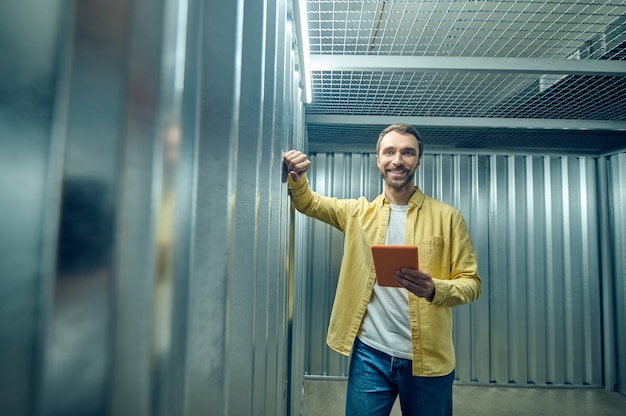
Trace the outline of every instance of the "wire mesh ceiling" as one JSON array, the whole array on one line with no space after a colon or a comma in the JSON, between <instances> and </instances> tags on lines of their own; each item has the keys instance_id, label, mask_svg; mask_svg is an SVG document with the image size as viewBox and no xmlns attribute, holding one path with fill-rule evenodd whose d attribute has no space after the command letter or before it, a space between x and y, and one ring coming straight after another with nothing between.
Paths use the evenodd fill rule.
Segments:
<instances>
[{"instance_id":1,"label":"wire mesh ceiling","mask_svg":"<svg viewBox=\"0 0 626 416\"><path fill-rule=\"evenodd\" d=\"M413 0L382 1L374 0L307 0L308 31L311 57L325 56L331 64L326 68L312 71L312 102L306 106L309 143L317 150L359 144L380 130L391 118L414 123L424 134L424 140L442 148L505 148L507 143L514 143L511 149L523 149L599 153L626 148L626 0L595 1L591 0L552 1ZM409 67L388 69L367 65L349 70L332 66L333 57L367 57L371 59L391 59L397 57L458 57L456 65L436 70ZM571 60L571 69L590 62L597 68L619 62L617 69L581 75L567 70L554 71L553 62ZM519 69L520 59L531 61L545 67L545 72ZM485 62L480 71L464 66L464 58L479 59ZM528 123L521 128L503 128L501 120L522 120ZM561 128L548 128L537 120L561 120ZM367 115L370 121L366 127L353 119ZM457 121L467 118L480 120L469 126ZM579 129L566 128L570 120L578 120ZM445 126L431 121L445 119L451 123ZM494 62L499 68L489 69Z\"/></svg>"}]
</instances>

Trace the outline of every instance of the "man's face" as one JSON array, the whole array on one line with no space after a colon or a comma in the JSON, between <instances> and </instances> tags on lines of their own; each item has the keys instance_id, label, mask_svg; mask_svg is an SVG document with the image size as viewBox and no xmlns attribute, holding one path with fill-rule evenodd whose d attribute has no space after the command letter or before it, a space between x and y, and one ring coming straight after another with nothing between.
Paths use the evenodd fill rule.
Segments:
<instances>
[{"instance_id":1,"label":"man's face","mask_svg":"<svg viewBox=\"0 0 626 416\"><path fill-rule=\"evenodd\" d=\"M413 186L413 180L415 172L420 164L418 141L414 136L408 133L400 133L395 131L391 131L381 138L379 151L377 158L377 165L386 184L394 188L400 189L409 186Z\"/></svg>"}]
</instances>

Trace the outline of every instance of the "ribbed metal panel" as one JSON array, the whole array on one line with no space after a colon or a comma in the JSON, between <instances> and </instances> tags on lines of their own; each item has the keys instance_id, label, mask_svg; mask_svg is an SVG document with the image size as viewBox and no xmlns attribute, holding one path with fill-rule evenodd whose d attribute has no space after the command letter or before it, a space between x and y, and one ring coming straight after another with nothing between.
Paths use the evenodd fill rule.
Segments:
<instances>
[{"instance_id":1,"label":"ribbed metal panel","mask_svg":"<svg viewBox=\"0 0 626 416\"><path fill-rule=\"evenodd\" d=\"M626 394L626 360L623 353L626 348L626 153L622 153L608 157L608 177L609 237L608 235L609 245L612 249L608 254L607 258L611 267L607 267L612 273L612 279L606 279L605 299L603 301L606 306L604 314L615 318L608 321L612 326L605 325L609 331L614 327L616 332L615 336L605 337L605 343L610 342L616 347L616 352L609 350L604 354L610 359L606 371L610 382L615 383L615 389L623 394ZM612 389L613 385L606 386Z\"/></svg>"},{"instance_id":2,"label":"ribbed metal panel","mask_svg":"<svg viewBox=\"0 0 626 416\"><path fill-rule=\"evenodd\" d=\"M280 180L282 150L305 146L304 117L297 55L287 2L246 0L221 3L198 0L130 0L36 3L29 0L0 6L0 39L5 56L0 67L0 181L2 188L0 278L0 413L7 416L46 415L274 415L299 414L303 381L302 356L297 349L303 342L303 330L293 331L295 259L290 236L296 227L284 185Z\"/></svg>"},{"instance_id":3,"label":"ribbed metal panel","mask_svg":"<svg viewBox=\"0 0 626 416\"><path fill-rule=\"evenodd\" d=\"M479 258L479 269L484 285L483 295L476 303L455 308L454 335L457 358L457 377L461 382L509 384L564 385L602 385L602 309L596 159L588 157L555 157L528 155L508 155L425 154L416 179L419 186L427 193L460 209L467 220ZM330 227L309 219L311 249L308 302L307 335L309 339L306 372L310 375L346 376L347 360L325 347L325 332L341 259L343 235ZM364 153L318 153L313 155L312 185L318 192L339 197L353 197L364 195L371 199L380 191L380 180L373 155Z\"/></svg>"}]
</instances>

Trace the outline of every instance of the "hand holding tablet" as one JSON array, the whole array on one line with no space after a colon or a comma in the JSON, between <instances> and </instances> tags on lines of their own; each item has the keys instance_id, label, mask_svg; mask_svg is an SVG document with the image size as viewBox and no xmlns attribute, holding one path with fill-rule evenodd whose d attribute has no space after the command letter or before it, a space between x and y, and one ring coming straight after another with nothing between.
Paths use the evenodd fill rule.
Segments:
<instances>
[{"instance_id":1,"label":"hand holding tablet","mask_svg":"<svg viewBox=\"0 0 626 416\"><path fill-rule=\"evenodd\" d=\"M380 286L393 287L401 287L396 281L394 277L395 271L404 268L419 269L418 256L418 250L416 246L398 245L373 245L371 246L378 283Z\"/></svg>"}]
</instances>

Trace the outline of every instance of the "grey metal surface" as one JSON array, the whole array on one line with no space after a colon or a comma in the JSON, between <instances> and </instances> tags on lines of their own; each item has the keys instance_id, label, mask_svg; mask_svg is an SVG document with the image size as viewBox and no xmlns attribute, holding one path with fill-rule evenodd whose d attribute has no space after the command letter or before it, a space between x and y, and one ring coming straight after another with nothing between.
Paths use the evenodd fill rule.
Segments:
<instances>
[{"instance_id":1,"label":"grey metal surface","mask_svg":"<svg viewBox=\"0 0 626 416\"><path fill-rule=\"evenodd\" d=\"M123 43L123 29L129 10L123 3L117 2L111 10L104 3L77 4L74 11L76 18L71 24L72 31L70 36L57 39L57 48L71 48L71 58L65 61L60 70L69 77L67 90L60 92L60 98L67 101L66 117L53 120L65 125L65 151L62 157L63 175L57 258L51 308L48 316L40 318L47 321L45 346L42 409L43 414L58 415L80 412L87 414L103 414L108 408L112 359L111 341L115 338L112 329L114 289L114 236L112 232L115 219L120 148L124 118L119 110L125 98L124 85L125 81Z\"/></svg>"},{"instance_id":2,"label":"grey metal surface","mask_svg":"<svg viewBox=\"0 0 626 416\"><path fill-rule=\"evenodd\" d=\"M614 76L626 76L626 61L614 61L578 60L574 66L571 60L558 60L534 58L490 58L435 56L396 56L374 55L311 55L310 60L310 69L318 71L355 71L359 70L376 72L385 71L410 72L461 72L465 73L482 72L498 73L555 74Z\"/></svg>"},{"instance_id":3,"label":"grey metal surface","mask_svg":"<svg viewBox=\"0 0 626 416\"><path fill-rule=\"evenodd\" d=\"M290 147L305 147L304 108L301 101L288 4L245 0L225 4L195 0L115 0L90 2L52 2L40 6L31 1L0 5L0 41L7 56L0 65L0 171L3 199L0 216L2 223L0 338L0 413L9 416L44 415L282 415L299 412L304 373L290 350L303 341L293 333L294 261L289 233L295 227L284 184L280 182L281 152Z\"/></svg>"},{"instance_id":4,"label":"grey metal surface","mask_svg":"<svg viewBox=\"0 0 626 416\"><path fill-rule=\"evenodd\" d=\"M186 291L185 271L177 268L175 260L180 257L177 248L189 238L188 232L178 220L181 212L188 215L190 186L189 175L183 183L177 182L177 172L190 173L183 168L192 161L185 150L191 144L182 140L181 132L185 130L182 119L180 75L185 63L184 59L161 60L163 56L184 56L186 23L184 3L169 0L162 2L138 1L134 3L133 24L137 34L127 39L129 49L127 79L128 91L122 111L126 121L122 135L118 196L115 251L116 283L113 312L115 319L113 327L114 338L109 413L114 414L168 414L168 409L181 413L182 383L165 383L163 379L180 380L179 372L184 372L184 343L170 341L174 339L184 340L186 322L185 305L180 303L180 293Z\"/></svg>"},{"instance_id":5,"label":"grey metal surface","mask_svg":"<svg viewBox=\"0 0 626 416\"><path fill-rule=\"evenodd\" d=\"M45 348L55 266L56 262L63 164L58 158L63 154L65 142L64 126L52 122L56 116L62 116L66 108L66 82L54 83L60 62L66 58L67 49L57 49L58 40L66 37L61 24L67 11L62 2L48 2L37 11L32 1L13 4L3 2L0 6L0 42L3 46L3 56L0 66L0 188L2 202L0 206L0 315L0 369L0 402L4 413L20 415L36 412L40 406ZM24 36L23 27L30 27L29 36ZM51 105L57 103L56 109Z\"/></svg>"},{"instance_id":6,"label":"grey metal surface","mask_svg":"<svg viewBox=\"0 0 626 416\"><path fill-rule=\"evenodd\" d=\"M611 271L612 279L603 279L603 295L604 313L608 318L605 326L609 328L615 328L615 333L607 332L604 339L605 345L608 347L605 352L608 364L606 369L608 388L614 387L623 394L626 394L626 363L622 353L626 344L626 255L626 217L626 152L610 156L607 163L608 171L608 229L607 242L610 249L603 253L606 261L606 269ZM618 345L615 351L610 350L610 345Z\"/></svg>"},{"instance_id":7,"label":"grey metal surface","mask_svg":"<svg viewBox=\"0 0 626 416\"><path fill-rule=\"evenodd\" d=\"M613 331L609 320L603 320L603 279L621 281L620 272L602 278L599 223L599 195L597 185L597 160L590 157L440 153L428 151L416 177L417 183L425 192L458 208L464 213L479 257L479 270L484 282L483 296L475 303L454 309L454 336L457 358L457 378L461 383L535 385L602 386L604 368L602 334ZM306 374L343 377L347 375L347 358L338 355L325 346L325 335L341 259L343 235L330 227L310 220L308 242L310 250L307 328L308 344ZM339 197L355 197L363 195L371 199L380 191L380 180L373 155L366 153L313 153L312 187L324 194ZM614 212L612 221L620 230L621 215ZM620 247L612 245L612 256L620 257Z\"/></svg>"},{"instance_id":8,"label":"grey metal surface","mask_svg":"<svg viewBox=\"0 0 626 416\"><path fill-rule=\"evenodd\" d=\"M293 57L286 28L287 9L274 3L261 13L275 13L271 28L258 19L261 3L245 1L225 4L198 2L192 12L199 43L190 56L189 72L196 81L190 111L200 111L193 137L196 142L195 157L196 168L192 236L192 253L189 288L189 325L187 355L187 414L286 414L291 376L288 372L289 327L288 304L289 291L286 232L288 224L284 186L278 182L281 152L293 139L292 132L303 129L303 124L297 125L298 96L293 87ZM265 30L273 31L274 42L264 44Z\"/></svg>"},{"instance_id":9,"label":"grey metal surface","mask_svg":"<svg viewBox=\"0 0 626 416\"><path fill-rule=\"evenodd\" d=\"M513 0L476 2L472 0L382 1L308 0L309 38L311 47L312 101L307 107L309 138L321 146L351 148L360 138L361 128L345 119L367 116L378 131L392 118L430 130L434 145L461 149L498 146L498 136L514 136L518 148L525 150L537 148L537 136L544 149L568 148L571 141L574 148L582 136L585 141L596 143L583 151L598 154L623 149L626 145L624 63L626 56L626 4L620 0L583 0L544 2ZM611 141L605 141L603 122L621 121ZM455 118L473 118L473 129L449 132L448 127L460 126ZM560 127L573 120L582 121L584 125ZM536 123L541 118L557 122L552 125ZM525 129L510 131L503 127L515 128L526 121ZM337 121L325 120L334 116L344 116ZM499 128L495 135L490 128Z\"/></svg>"}]
</instances>

